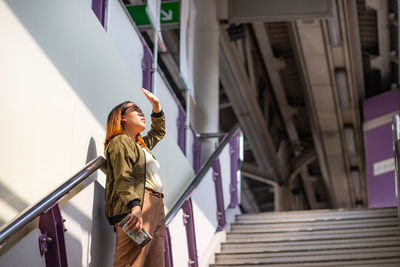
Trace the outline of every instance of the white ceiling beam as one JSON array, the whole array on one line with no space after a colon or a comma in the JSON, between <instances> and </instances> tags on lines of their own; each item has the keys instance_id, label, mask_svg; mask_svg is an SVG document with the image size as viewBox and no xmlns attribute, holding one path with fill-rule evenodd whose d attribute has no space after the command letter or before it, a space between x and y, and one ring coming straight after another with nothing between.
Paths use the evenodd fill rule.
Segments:
<instances>
[{"instance_id":1,"label":"white ceiling beam","mask_svg":"<svg viewBox=\"0 0 400 267\"><path fill-rule=\"evenodd\" d=\"M376 10L377 14L378 35L379 47L379 55L371 55L371 67L380 70L381 74L381 83L383 88L387 90L390 86L391 76L391 69L390 46L390 41L389 18L389 0L365 0L366 6L371 9Z\"/></svg>"},{"instance_id":2,"label":"white ceiling beam","mask_svg":"<svg viewBox=\"0 0 400 267\"><path fill-rule=\"evenodd\" d=\"M314 142L320 165L323 179L331 200L334 207L354 207L351 188L348 177L348 168L346 164L347 155L345 154L344 145L342 137L342 126L336 103L336 94L335 89L332 83L333 77L333 73L329 59L326 44L327 40L326 31L322 21L307 22L301 21L293 23L292 33L295 45L305 84L306 97L309 113L311 117L311 123Z\"/></svg>"}]
</instances>

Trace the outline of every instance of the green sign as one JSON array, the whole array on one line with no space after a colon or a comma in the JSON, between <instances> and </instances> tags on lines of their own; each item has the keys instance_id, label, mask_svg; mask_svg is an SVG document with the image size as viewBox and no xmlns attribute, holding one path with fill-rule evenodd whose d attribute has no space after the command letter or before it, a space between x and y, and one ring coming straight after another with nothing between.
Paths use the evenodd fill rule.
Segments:
<instances>
[{"instance_id":1,"label":"green sign","mask_svg":"<svg viewBox=\"0 0 400 267\"><path fill-rule=\"evenodd\" d=\"M179 2L177 1L172 1L170 2L162 2L161 5L160 18L161 24L178 23L179 21ZM128 11L136 24L136 25L140 26L145 25L150 25L150 21L147 15L146 10L146 5L134 5L130 6L126 6Z\"/></svg>"}]
</instances>

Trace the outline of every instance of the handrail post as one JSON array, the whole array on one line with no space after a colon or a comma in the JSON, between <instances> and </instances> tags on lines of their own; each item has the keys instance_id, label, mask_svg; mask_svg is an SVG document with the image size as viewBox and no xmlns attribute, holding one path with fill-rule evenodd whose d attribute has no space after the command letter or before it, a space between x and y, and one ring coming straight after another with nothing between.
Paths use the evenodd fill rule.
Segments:
<instances>
[{"instance_id":1,"label":"handrail post","mask_svg":"<svg viewBox=\"0 0 400 267\"><path fill-rule=\"evenodd\" d=\"M164 233L164 237L165 259L165 266L168 267L173 267L172 250L171 242L171 238L170 234L169 227L165 227Z\"/></svg>"},{"instance_id":2,"label":"handrail post","mask_svg":"<svg viewBox=\"0 0 400 267\"><path fill-rule=\"evenodd\" d=\"M188 199L187 199L182 207L183 213L183 220L186 230L187 239L188 251L189 259L188 266L191 267L198 267L197 249L195 232L194 223L193 212L192 203L192 199L190 198Z\"/></svg>"},{"instance_id":3,"label":"handrail post","mask_svg":"<svg viewBox=\"0 0 400 267\"><path fill-rule=\"evenodd\" d=\"M394 151L395 171L396 190L396 194L398 202L398 215L400 218L400 180L399 182L400 176L400 169L399 171L400 165L400 115L396 113L393 117L393 122L392 126L393 134L393 147Z\"/></svg>"},{"instance_id":4,"label":"handrail post","mask_svg":"<svg viewBox=\"0 0 400 267\"><path fill-rule=\"evenodd\" d=\"M180 209L184 203L190 196L194 190L202 180L210 168L211 168L214 161L219 155L232 136L237 133L239 129L239 125L237 123L229 132L223 139L218 147L203 165L198 172L193 180L186 189L185 191L179 198L167 214L165 223L167 227L171 221Z\"/></svg>"},{"instance_id":5,"label":"handrail post","mask_svg":"<svg viewBox=\"0 0 400 267\"><path fill-rule=\"evenodd\" d=\"M217 231L220 231L224 229L226 225L226 221L225 208L223 194L222 182L221 171L220 162L218 158L214 161L214 163L212 168L213 170L213 178L215 185L216 198L217 210L217 218L218 224Z\"/></svg>"},{"instance_id":6,"label":"handrail post","mask_svg":"<svg viewBox=\"0 0 400 267\"><path fill-rule=\"evenodd\" d=\"M230 159L231 171L231 177L230 190L231 200L229 206L229 208L236 208L238 205L238 191L237 186L238 158L239 160L238 151L238 134L235 134L231 139L229 142Z\"/></svg>"},{"instance_id":7,"label":"handrail post","mask_svg":"<svg viewBox=\"0 0 400 267\"><path fill-rule=\"evenodd\" d=\"M192 130L193 136L193 168L196 175L199 171L201 167L201 148L202 148L198 138L194 130Z\"/></svg>"},{"instance_id":8,"label":"handrail post","mask_svg":"<svg viewBox=\"0 0 400 267\"><path fill-rule=\"evenodd\" d=\"M66 230L64 226L64 221L65 221L62 217L60 209L58 203L48 211L40 216L39 224L39 228L42 234L39 238L39 247L41 255L45 255L46 266L57 267L68 267L65 241L65 237L64 233Z\"/></svg>"}]
</instances>

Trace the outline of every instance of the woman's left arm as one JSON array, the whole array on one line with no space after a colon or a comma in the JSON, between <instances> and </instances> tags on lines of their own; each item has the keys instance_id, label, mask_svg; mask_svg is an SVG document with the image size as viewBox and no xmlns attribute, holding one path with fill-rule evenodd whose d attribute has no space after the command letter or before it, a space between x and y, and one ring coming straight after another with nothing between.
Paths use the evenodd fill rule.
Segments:
<instances>
[{"instance_id":1,"label":"woman's left arm","mask_svg":"<svg viewBox=\"0 0 400 267\"><path fill-rule=\"evenodd\" d=\"M151 114L151 118L152 122L150 131L148 132L146 136L142 137L146 145L149 149L153 149L153 148L165 135L165 116L163 111L162 110L159 99L153 94L147 90L143 88L141 88L142 91L151 103L153 107L153 113Z\"/></svg>"}]
</instances>

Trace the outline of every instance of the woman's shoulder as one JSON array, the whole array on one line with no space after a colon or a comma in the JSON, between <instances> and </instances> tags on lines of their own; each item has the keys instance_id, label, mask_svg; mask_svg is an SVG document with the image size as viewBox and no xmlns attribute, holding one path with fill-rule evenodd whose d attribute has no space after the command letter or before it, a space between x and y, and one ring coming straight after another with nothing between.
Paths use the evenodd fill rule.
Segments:
<instances>
[{"instance_id":1,"label":"woman's shoulder","mask_svg":"<svg viewBox=\"0 0 400 267\"><path fill-rule=\"evenodd\" d=\"M130 147L135 146L135 143L128 135L124 134L119 134L111 139L109 143L107 148L110 149L112 149L118 147L125 146Z\"/></svg>"}]
</instances>

